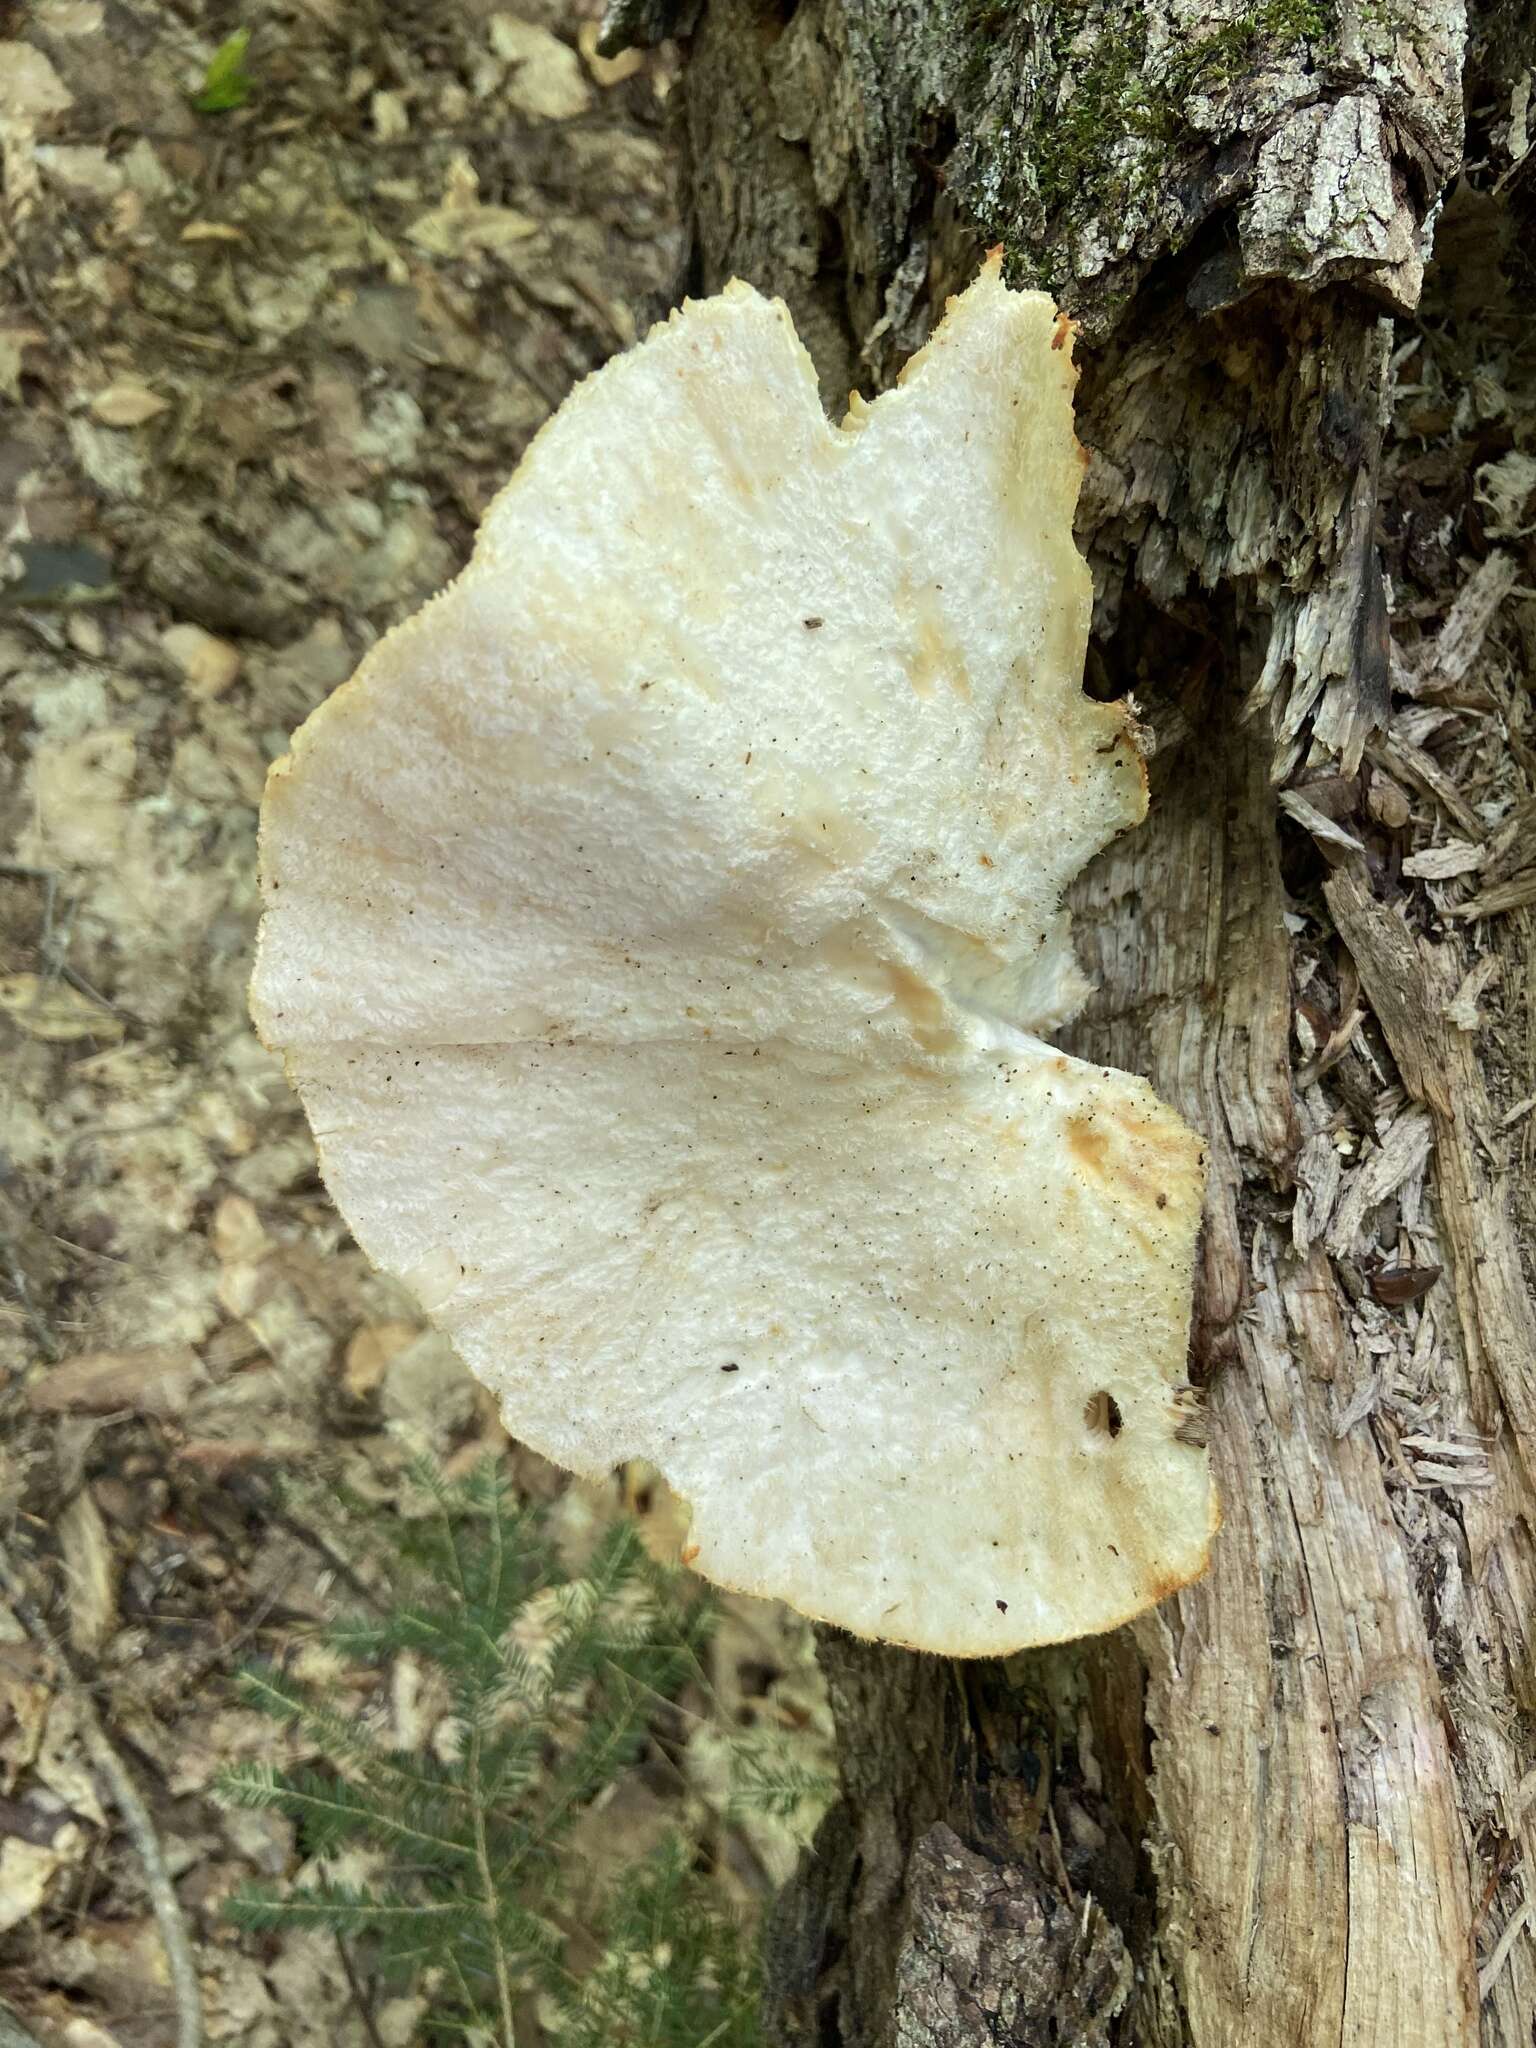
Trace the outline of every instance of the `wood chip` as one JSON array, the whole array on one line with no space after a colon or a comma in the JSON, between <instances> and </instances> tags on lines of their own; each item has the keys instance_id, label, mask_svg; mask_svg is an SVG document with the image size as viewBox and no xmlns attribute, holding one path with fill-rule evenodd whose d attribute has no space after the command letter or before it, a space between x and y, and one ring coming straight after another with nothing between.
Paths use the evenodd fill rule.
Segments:
<instances>
[{"instance_id":1,"label":"wood chip","mask_svg":"<svg viewBox=\"0 0 1536 2048\"><path fill-rule=\"evenodd\" d=\"M1487 1168L1488 1135L1495 1127L1483 1068L1469 1037L1450 1028L1443 1011L1462 972L1458 947L1423 943L1408 928L1399 910L1373 898L1367 879L1358 868L1340 868L1323 885L1337 929L1359 968L1363 985L1408 1091L1432 1111L1437 1138L1436 1177L1440 1226L1459 1301L1472 1303L1473 1313L1460 1315L1476 1377L1486 1377L1509 1421L1516 1449L1528 1473L1536 1473L1536 1319L1525 1284L1518 1231L1502 1178L1491 1182Z\"/></svg>"},{"instance_id":2,"label":"wood chip","mask_svg":"<svg viewBox=\"0 0 1536 2048\"><path fill-rule=\"evenodd\" d=\"M1336 1409L1332 1419L1332 1429L1336 1440L1342 1440L1350 1431L1374 1412L1380 1403L1383 1392L1383 1377L1379 1370L1367 1374L1344 1404Z\"/></svg>"},{"instance_id":3,"label":"wood chip","mask_svg":"<svg viewBox=\"0 0 1536 2048\"><path fill-rule=\"evenodd\" d=\"M1298 1085L1305 1090L1340 1061L1348 1050L1366 1014L1361 1007L1351 1006L1318 1052L1297 1075Z\"/></svg>"},{"instance_id":4,"label":"wood chip","mask_svg":"<svg viewBox=\"0 0 1536 2048\"><path fill-rule=\"evenodd\" d=\"M408 108L402 94L381 88L370 95L370 117L375 137L384 144L402 141L410 133L410 120Z\"/></svg>"},{"instance_id":5,"label":"wood chip","mask_svg":"<svg viewBox=\"0 0 1536 2048\"><path fill-rule=\"evenodd\" d=\"M1464 977L1455 995L1445 1008L1444 1015L1458 1030L1473 1032L1480 1029L1485 1020L1477 1004L1487 988L1498 980L1502 972L1502 962L1497 955L1489 955L1475 964Z\"/></svg>"},{"instance_id":6,"label":"wood chip","mask_svg":"<svg viewBox=\"0 0 1536 2048\"><path fill-rule=\"evenodd\" d=\"M1438 847L1426 848L1407 857L1402 864L1402 873L1414 879L1437 881L1447 880L1476 870L1485 858L1487 850L1486 846L1463 840L1452 840Z\"/></svg>"},{"instance_id":7,"label":"wood chip","mask_svg":"<svg viewBox=\"0 0 1536 2048\"><path fill-rule=\"evenodd\" d=\"M1420 682L1437 682L1452 688L1463 681L1479 656L1496 613L1514 587L1518 569L1513 555L1495 550L1478 567L1453 604L1439 632L1416 665Z\"/></svg>"},{"instance_id":8,"label":"wood chip","mask_svg":"<svg viewBox=\"0 0 1536 2048\"><path fill-rule=\"evenodd\" d=\"M1531 868L1507 881L1495 885L1461 905L1445 910L1444 915L1465 920L1497 915L1536 903L1536 868Z\"/></svg>"},{"instance_id":9,"label":"wood chip","mask_svg":"<svg viewBox=\"0 0 1536 2048\"><path fill-rule=\"evenodd\" d=\"M1438 763L1421 747L1395 731L1366 749L1370 760L1399 781L1408 783L1434 799L1469 839L1480 839L1485 831L1483 822Z\"/></svg>"},{"instance_id":10,"label":"wood chip","mask_svg":"<svg viewBox=\"0 0 1536 2048\"><path fill-rule=\"evenodd\" d=\"M1292 1215L1292 1238L1297 1254L1304 1256L1313 1240L1326 1229L1337 1199L1342 1177L1342 1161L1332 1137L1325 1131L1310 1136L1301 1150L1296 1169L1297 1192ZM1357 1023L1362 1013L1356 1011L1355 1016Z\"/></svg>"},{"instance_id":11,"label":"wood chip","mask_svg":"<svg viewBox=\"0 0 1536 2048\"><path fill-rule=\"evenodd\" d=\"M1391 1197L1426 1162L1432 1145L1432 1123L1425 1111L1414 1109L1400 1116L1365 1163L1354 1173L1325 1237L1326 1246L1335 1257L1349 1257L1357 1250L1368 1212Z\"/></svg>"},{"instance_id":12,"label":"wood chip","mask_svg":"<svg viewBox=\"0 0 1536 2048\"><path fill-rule=\"evenodd\" d=\"M1424 1459L1415 1459L1413 1465L1414 1482L1421 1487L1437 1487L1447 1489L1466 1489L1486 1487L1491 1484L1491 1474L1486 1468L1466 1467Z\"/></svg>"},{"instance_id":13,"label":"wood chip","mask_svg":"<svg viewBox=\"0 0 1536 2048\"><path fill-rule=\"evenodd\" d=\"M1527 867L1532 846L1536 844L1536 795L1517 803L1491 835L1482 871L1484 885L1506 880Z\"/></svg>"},{"instance_id":14,"label":"wood chip","mask_svg":"<svg viewBox=\"0 0 1536 2048\"><path fill-rule=\"evenodd\" d=\"M216 1331L203 1343L203 1358L209 1373L215 1379L240 1370L265 1357L264 1349L246 1324L232 1321Z\"/></svg>"},{"instance_id":15,"label":"wood chip","mask_svg":"<svg viewBox=\"0 0 1536 2048\"><path fill-rule=\"evenodd\" d=\"M1314 839L1326 848L1335 848L1346 852L1364 854L1364 845L1358 838L1311 803L1296 789L1281 791L1279 802L1282 809L1305 828Z\"/></svg>"}]
</instances>

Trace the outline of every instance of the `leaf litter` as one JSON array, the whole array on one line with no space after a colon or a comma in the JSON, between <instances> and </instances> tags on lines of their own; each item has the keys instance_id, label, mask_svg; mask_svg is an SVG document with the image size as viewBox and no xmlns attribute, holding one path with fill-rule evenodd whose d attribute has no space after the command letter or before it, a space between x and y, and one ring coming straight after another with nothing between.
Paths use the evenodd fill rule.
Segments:
<instances>
[{"instance_id":1,"label":"leaf litter","mask_svg":"<svg viewBox=\"0 0 1536 2048\"><path fill-rule=\"evenodd\" d=\"M9 1574L0 1614L0 2001L43 2047L166 2043L185 2019L162 1937L166 1886L194 1956L203 2039L267 2048L411 2041L420 2009L373 1995L323 1935L239 1933L220 1910L239 1885L292 1873L296 1845L279 1815L223 1810L208 1789L228 1764L285 1761L270 1723L238 1704L236 1670L253 1655L303 1670L316 1630L360 1593L346 1525L314 1509L316 1473L389 1516L410 1512L409 1458L424 1445L452 1475L494 1451L530 1499L551 1502L574 1567L617 1514L635 1511L657 1552L675 1559L683 1541L661 1488L642 1472L576 1491L504 1434L487 1401L406 1301L368 1269L326 1200L298 1105L246 1022L257 806L266 769L301 719L464 560L477 518L565 390L667 309L683 260L667 128L673 53L600 59L596 7L253 2L223 39L159 0L111 14L98 0L43 0L0 52L0 246L0 833L0 1541ZM809 1786L829 1756L829 1721L804 1624L757 1603L726 1602L706 1678L677 1704L697 1732L676 1763L615 1787L592 1853L650 1842L660 1807L704 1845L725 1896L750 1910L789 1868L816 1799L742 1811L713 1731L725 1723L761 1736L760 1772ZM440 1715L410 1696L410 1673L357 1671L358 1706L396 1716L402 1744L430 1744ZM83 1701L140 1797L147 1836L105 1778Z\"/></svg>"}]
</instances>

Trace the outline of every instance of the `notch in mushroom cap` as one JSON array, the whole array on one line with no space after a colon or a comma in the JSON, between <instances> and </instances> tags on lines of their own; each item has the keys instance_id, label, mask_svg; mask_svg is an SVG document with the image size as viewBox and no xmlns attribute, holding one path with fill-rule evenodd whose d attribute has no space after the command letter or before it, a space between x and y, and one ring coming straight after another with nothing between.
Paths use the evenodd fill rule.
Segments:
<instances>
[{"instance_id":1,"label":"notch in mushroom cap","mask_svg":"<svg viewBox=\"0 0 1536 2048\"><path fill-rule=\"evenodd\" d=\"M1090 586L1070 533L1082 462L1072 428L1072 366L1048 299L1007 289L990 263L892 390L832 427L786 310L741 284L684 309L573 392L487 515L469 568L309 720L272 774L262 816L264 914L252 1010L304 1097L332 1192L367 1254L407 1283L502 1403L513 1433L580 1473L643 1455L692 1503L695 1568L861 1634L955 1655L993 1654L1115 1626L1202 1570L1216 1514L1205 1454L1188 1427L1184 1365L1203 1170L1197 1138L1139 1079L1066 1058L1042 1040L1084 997L1061 898L1073 875L1147 804L1128 712L1082 694Z\"/></svg>"}]
</instances>

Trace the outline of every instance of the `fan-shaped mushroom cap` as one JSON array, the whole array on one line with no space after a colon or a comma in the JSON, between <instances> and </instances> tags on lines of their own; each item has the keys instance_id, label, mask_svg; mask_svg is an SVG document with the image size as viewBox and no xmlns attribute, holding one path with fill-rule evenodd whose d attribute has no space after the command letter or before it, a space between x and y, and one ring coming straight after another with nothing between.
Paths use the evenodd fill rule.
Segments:
<instances>
[{"instance_id":1,"label":"fan-shaped mushroom cap","mask_svg":"<svg viewBox=\"0 0 1536 2048\"><path fill-rule=\"evenodd\" d=\"M271 776L263 814L264 917L252 1009L303 1094L335 1199L371 1258L410 1285L530 1444L585 1474L643 1455L691 1502L698 1570L864 1634L954 1654L994 1653L1114 1626L1201 1570L1215 1516L1205 1457L1181 1429L1192 1257L1203 1185L1198 1140L1138 1079L1069 1059L1041 1041L1083 999L1061 893L1096 850L1145 813L1145 779L1127 712L1082 694L1089 579L1070 535L1082 459L1072 431L1070 347L1047 299L1008 290L990 265L892 391L830 426L786 310L741 284L683 310L572 393L487 515L470 567L309 720Z\"/></svg>"}]
</instances>

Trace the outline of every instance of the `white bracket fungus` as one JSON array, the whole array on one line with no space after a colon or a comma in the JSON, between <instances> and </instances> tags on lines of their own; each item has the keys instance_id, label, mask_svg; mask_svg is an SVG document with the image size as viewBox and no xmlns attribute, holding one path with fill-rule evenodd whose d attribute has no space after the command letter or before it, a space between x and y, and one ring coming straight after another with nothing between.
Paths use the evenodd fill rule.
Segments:
<instances>
[{"instance_id":1,"label":"white bracket fungus","mask_svg":"<svg viewBox=\"0 0 1536 2048\"><path fill-rule=\"evenodd\" d=\"M1115 1626L1201 1571L1216 1515L1205 1455L1182 1425L1192 1259L1203 1185L1199 1141L1141 1080L1067 1058L1042 1041L1084 998L1061 894L1096 850L1145 814L1145 776L1128 714L1081 691L1090 581L1071 537L1083 456L1072 431L1070 333L1045 297L1008 290L991 262L892 391L832 427L786 310L741 284L683 309L571 395L488 513L470 566L311 717L271 776L263 812L263 923L252 1010L305 1099L332 1192L368 1256L409 1283L529 1444L587 1475L644 1456L692 1503L692 1559L705 1575L871 1636L956 1655L993 1654Z\"/></svg>"}]
</instances>

